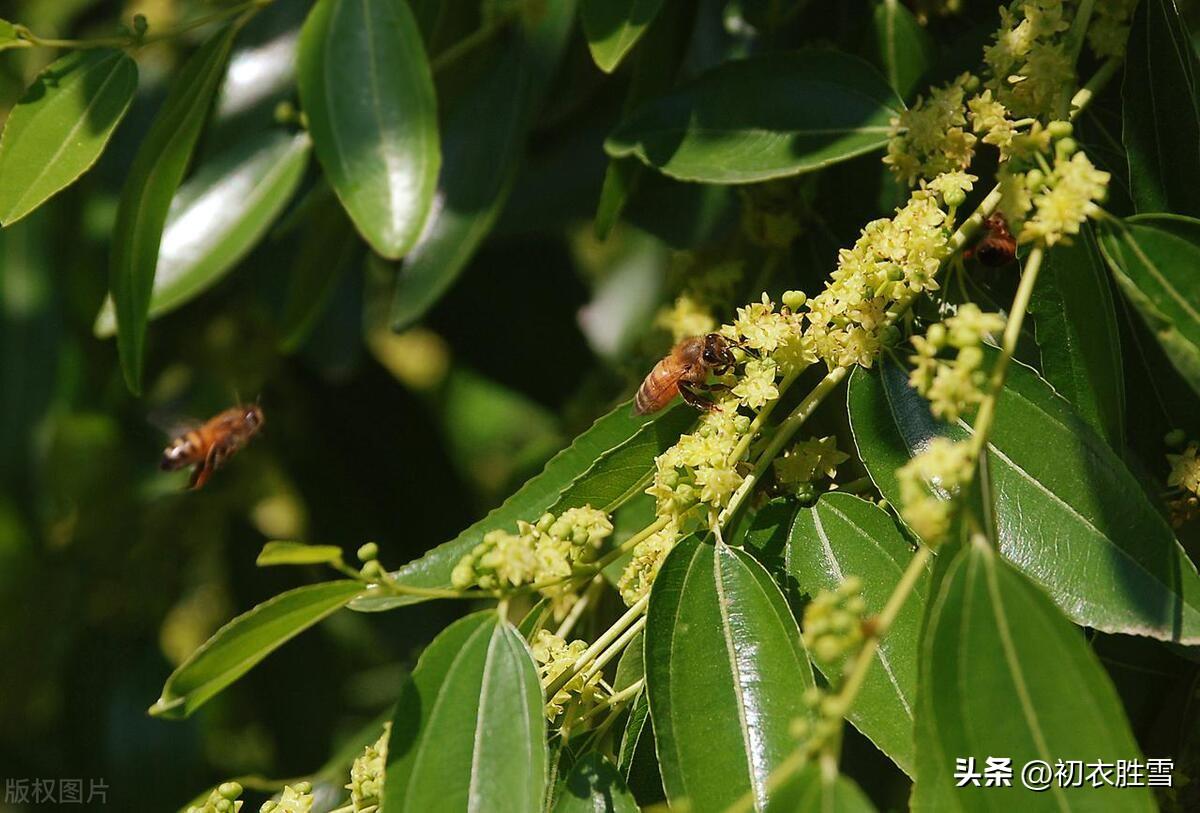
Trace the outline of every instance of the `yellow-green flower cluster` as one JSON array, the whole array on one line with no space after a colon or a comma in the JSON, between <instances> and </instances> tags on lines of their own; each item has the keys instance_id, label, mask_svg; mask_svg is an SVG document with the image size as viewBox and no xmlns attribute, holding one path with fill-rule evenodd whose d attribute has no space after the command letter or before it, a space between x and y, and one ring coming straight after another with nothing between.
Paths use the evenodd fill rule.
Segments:
<instances>
[{"instance_id":1,"label":"yellow-green flower cluster","mask_svg":"<svg viewBox=\"0 0 1200 813\"><path fill-rule=\"evenodd\" d=\"M717 402L716 407L702 415L696 431L681 436L677 443L656 458L654 480L646 492L656 499L656 515L679 521L688 510L701 502L718 509L724 506L743 479L736 469L737 461L731 459L737 445L749 428L751 419L738 413L739 398L731 394Z\"/></svg>"},{"instance_id":2,"label":"yellow-green flower cluster","mask_svg":"<svg viewBox=\"0 0 1200 813\"><path fill-rule=\"evenodd\" d=\"M829 436L821 438L811 437L795 444L782 455L773 460L776 480L781 486L795 486L809 484L822 476L831 480L835 477L837 466L848 459L849 455L838 450L836 437Z\"/></svg>"},{"instance_id":3,"label":"yellow-green flower cluster","mask_svg":"<svg viewBox=\"0 0 1200 813\"><path fill-rule=\"evenodd\" d=\"M1179 454L1168 454L1167 458L1171 468L1167 482L1169 486L1181 488L1194 494L1200 495L1200 457L1198 457L1198 445L1193 441Z\"/></svg>"},{"instance_id":4,"label":"yellow-green flower cluster","mask_svg":"<svg viewBox=\"0 0 1200 813\"><path fill-rule=\"evenodd\" d=\"M1068 157L1058 152L1051 172L1033 193L1034 215L1027 220L1017 239L1021 242L1042 241L1047 247L1078 233L1082 224L1102 211L1099 204L1105 198L1110 174L1096 168L1084 152L1079 151Z\"/></svg>"},{"instance_id":5,"label":"yellow-green flower cluster","mask_svg":"<svg viewBox=\"0 0 1200 813\"><path fill-rule=\"evenodd\" d=\"M260 813L311 813L315 798L312 792L312 784L307 781L285 786L278 799L269 800L260 807Z\"/></svg>"},{"instance_id":6,"label":"yellow-green flower cluster","mask_svg":"<svg viewBox=\"0 0 1200 813\"><path fill-rule=\"evenodd\" d=\"M938 546L944 541L949 531L955 508L953 500L962 486L970 482L973 475L973 459L968 442L956 442L946 438L939 437L931 440L926 448L896 472L900 490L901 516L928 546Z\"/></svg>"},{"instance_id":7,"label":"yellow-green flower cluster","mask_svg":"<svg viewBox=\"0 0 1200 813\"><path fill-rule=\"evenodd\" d=\"M350 774L350 781L345 787L350 790L353 810L357 812L374 805L380 805L385 773L388 741L391 729L391 722L385 724L382 734L374 744L368 745L352 764Z\"/></svg>"},{"instance_id":8,"label":"yellow-green flower cluster","mask_svg":"<svg viewBox=\"0 0 1200 813\"><path fill-rule=\"evenodd\" d=\"M804 335L803 319L792 307L785 305L778 310L767 294L763 293L760 301L738 308L737 317L731 325L721 326L721 334L742 348L747 348L757 354L760 359L773 361L780 376L799 371L815 360L807 345ZM803 303L806 299L798 292L786 292L783 299Z\"/></svg>"},{"instance_id":9,"label":"yellow-green flower cluster","mask_svg":"<svg viewBox=\"0 0 1200 813\"><path fill-rule=\"evenodd\" d=\"M909 358L913 365L909 380L910 384L929 401L934 416L952 423L983 399L982 387L986 377L983 367L984 355L980 346L982 339L1002 331L1006 322L1000 314L982 312L973 302L958 307L958 312L941 323L930 326L924 336L912 336L915 353ZM954 348L958 351L952 362L939 358L938 353L947 348Z\"/></svg>"},{"instance_id":10,"label":"yellow-green flower cluster","mask_svg":"<svg viewBox=\"0 0 1200 813\"><path fill-rule=\"evenodd\" d=\"M826 666L834 666L859 649L864 641L863 622L867 604L861 594L862 580L852 576L847 578L834 591L821 589L805 608L803 619L803 638L805 645L819 663Z\"/></svg>"},{"instance_id":11,"label":"yellow-green flower cluster","mask_svg":"<svg viewBox=\"0 0 1200 813\"><path fill-rule=\"evenodd\" d=\"M1136 8L1138 0L1102 0L1094 5L1087 36L1089 46L1097 58L1120 57L1124 55L1129 33L1131 19Z\"/></svg>"},{"instance_id":12,"label":"yellow-green flower cluster","mask_svg":"<svg viewBox=\"0 0 1200 813\"><path fill-rule=\"evenodd\" d=\"M808 756L812 757L821 751L825 744L838 735L842 726L842 714L835 695L824 689L814 686L805 691L802 699L809 710L809 716L796 718L790 722L789 733L800 745Z\"/></svg>"},{"instance_id":13,"label":"yellow-green flower cluster","mask_svg":"<svg viewBox=\"0 0 1200 813\"><path fill-rule=\"evenodd\" d=\"M571 668L586 650L588 645L582 640L575 640L568 643L561 637L544 629L539 630L531 644L531 649L538 666L543 686L547 687ZM601 677L597 672L585 680L582 673L577 673L546 702L545 713L548 719L552 720L562 713L565 706L574 697L585 703L590 702L598 691Z\"/></svg>"},{"instance_id":14,"label":"yellow-green flower cluster","mask_svg":"<svg viewBox=\"0 0 1200 813\"><path fill-rule=\"evenodd\" d=\"M652 534L634 548L632 557L622 573L617 585L621 596L627 606L631 606L644 597L648 592L667 555L679 539L680 534L677 523L671 523L666 527Z\"/></svg>"},{"instance_id":15,"label":"yellow-green flower cluster","mask_svg":"<svg viewBox=\"0 0 1200 813\"><path fill-rule=\"evenodd\" d=\"M671 334L673 342L678 342L685 338L711 333L718 325L710 307L706 306L693 295L685 292L679 295L671 305L661 308L655 318L655 326L667 331Z\"/></svg>"},{"instance_id":16,"label":"yellow-green flower cluster","mask_svg":"<svg viewBox=\"0 0 1200 813\"><path fill-rule=\"evenodd\" d=\"M516 534L503 529L489 531L471 553L463 557L451 573L451 582L458 589L476 586L485 590L500 590L569 577L575 565L591 561L604 540L613 532L612 522L604 512L586 506L566 510L559 517L547 512L534 523L518 521Z\"/></svg>"},{"instance_id":17,"label":"yellow-green flower cluster","mask_svg":"<svg viewBox=\"0 0 1200 813\"><path fill-rule=\"evenodd\" d=\"M187 813L239 813L244 803L238 799L243 791L243 787L237 782L225 782L212 791L202 805L198 806L193 805L188 807Z\"/></svg>"},{"instance_id":18,"label":"yellow-green flower cluster","mask_svg":"<svg viewBox=\"0 0 1200 813\"><path fill-rule=\"evenodd\" d=\"M984 49L984 60L987 66L985 85L1015 118L1031 117L1044 118L1054 116L1064 109L1074 86L1073 62L1063 43L1063 35L1069 28L1075 4L1058 0L1016 0L1006 8L1000 8L1001 24L994 37L994 42Z\"/></svg>"},{"instance_id":19,"label":"yellow-green flower cluster","mask_svg":"<svg viewBox=\"0 0 1200 813\"><path fill-rule=\"evenodd\" d=\"M964 103L965 95L978 81L967 72L943 87L933 89L928 99L921 97L909 108L891 120L891 136L884 161L906 184L914 185L921 179L948 172L965 170L972 161L976 136L968 131Z\"/></svg>"},{"instance_id":20,"label":"yellow-green flower cluster","mask_svg":"<svg viewBox=\"0 0 1200 813\"><path fill-rule=\"evenodd\" d=\"M841 250L831 281L822 293L807 302L809 325L805 335L805 350L825 361L829 368L859 364L870 367L887 338L890 311L899 303L918 293L939 288L936 276L950 250L946 212L939 206L939 196L930 189L921 188L913 191L908 202L890 219L880 219L867 224L853 248Z\"/></svg>"}]
</instances>

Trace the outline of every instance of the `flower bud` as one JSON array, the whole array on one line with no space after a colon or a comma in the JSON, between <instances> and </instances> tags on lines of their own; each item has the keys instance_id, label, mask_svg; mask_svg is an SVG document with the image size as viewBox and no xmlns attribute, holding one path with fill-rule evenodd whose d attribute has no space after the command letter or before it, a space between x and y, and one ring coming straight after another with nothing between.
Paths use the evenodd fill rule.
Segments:
<instances>
[{"instance_id":1,"label":"flower bud","mask_svg":"<svg viewBox=\"0 0 1200 813\"><path fill-rule=\"evenodd\" d=\"M1186 439L1186 433L1181 429L1176 428L1166 433L1163 440L1164 444L1170 447L1177 447L1182 445Z\"/></svg>"},{"instance_id":2,"label":"flower bud","mask_svg":"<svg viewBox=\"0 0 1200 813\"><path fill-rule=\"evenodd\" d=\"M357 558L364 563L376 559L378 555L378 545L372 541L361 546L357 552Z\"/></svg>"},{"instance_id":3,"label":"flower bud","mask_svg":"<svg viewBox=\"0 0 1200 813\"><path fill-rule=\"evenodd\" d=\"M1047 127L1047 132L1055 139L1060 139L1073 135L1073 126L1071 122L1063 120L1057 120L1050 123Z\"/></svg>"},{"instance_id":4,"label":"flower bud","mask_svg":"<svg viewBox=\"0 0 1200 813\"><path fill-rule=\"evenodd\" d=\"M789 290L782 295L782 300L783 304L793 311L798 311L807 302L807 296L803 291Z\"/></svg>"}]
</instances>

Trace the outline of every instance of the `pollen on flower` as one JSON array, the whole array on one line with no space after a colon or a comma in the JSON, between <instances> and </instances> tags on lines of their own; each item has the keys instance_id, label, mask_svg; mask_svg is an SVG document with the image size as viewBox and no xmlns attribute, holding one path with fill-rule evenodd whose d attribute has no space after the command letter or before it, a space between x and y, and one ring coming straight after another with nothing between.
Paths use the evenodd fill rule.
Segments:
<instances>
[{"instance_id":1,"label":"pollen on flower","mask_svg":"<svg viewBox=\"0 0 1200 813\"><path fill-rule=\"evenodd\" d=\"M531 650L538 667L543 686L548 686L571 668L588 647L584 640L575 640L569 643L559 636L543 629L538 631L531 644ZM561 714L566 704L575 696L585 702L591 701L598 689L601 676L598 672L585 681L581 673L575 675L547 701L544 712L551 721Z\"/></svg>"},{"instance_id":2,"label":"pollen on flower","mask_svg":"<svg viewBox=\"0 0 1200 813\"><path fill-rule=\"evenodd\" d=\"M613 532L612 524L607 514L589 506L567 509L561 515L545 514L534 523L518 521L516 534L500 528L489 531L475 548L458 562L451 574L451 583L457 588L478 587L485 590L503 590L519 586L569 577L575 565L591 561L604 540Z\"/></svg>"},{"instance_id":3,"label":"pollen on flower","mask_svg":"<svg viewBox=\"0 0 1200 813\"><path fill-rule=\"evenodd\" d=\"M973 473L973 461L969 444L940 437L932 439L925 449L896 471L900 491L901 517L930 547L940 545L948 534L954 511L953 499L963 485L969 482Z\"/></svg>"},{"instance_id":4,"label":"pollen on flower","mask_svg":"<svg viewBox=\"0 0 1200 813\"><path fill-rule=\"evenodd\" d=\"M381 801L387 756L387 748L392 724L389 722L384 725L381 735L375 743L368 745L360 755L354 759L350 772L350 782L345 786L351 793L351 800L354 810L358 811L372 805L378 805Z\"/></svg>"},{"instance_id":5,"label":"pollen on flower","mask_svg":"<svg viewBox=\"0 0 1200 813\"><path fill-rule=\"evenodd\" d=\"M965 73L946 85L932 90L928 99L921 97L913 105L891 121L891 136L884 161L906 184L913 185L919 180L947 172L965 170L970 164L973 157L976 138L967 128L964 100L968 87L976 81L969 73Z\"/></svg>"}]
</instances>

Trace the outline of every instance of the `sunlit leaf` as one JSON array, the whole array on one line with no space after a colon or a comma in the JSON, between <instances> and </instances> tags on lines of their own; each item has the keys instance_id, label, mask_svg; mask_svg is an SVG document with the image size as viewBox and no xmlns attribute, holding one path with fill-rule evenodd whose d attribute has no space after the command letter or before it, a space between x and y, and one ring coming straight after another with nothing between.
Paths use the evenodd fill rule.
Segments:
<instances>
[{"instance_id":1,"label":"sunlit leaf","mask_svg":"<svg viewBox=\"0 0 1200 813\"><path fill-rule=\"evenodd\" d=\"M141 392L146 330L161 239L172 199L182 179L203 126L238 27L235 23L214 34L188 61L174 79L170 91L151 128L143 140L126 179L119 204L110 257L110 287L117 318L117 344L126 383L135 395Z\"/></svg>"},{"instance_id":2,"label":"sunlit leaf","mask_svg":"<svg viewBox=\"0 0 1200 813\"><path fill-rule=\"evenodd\" d=\"M1044 588L1073 621L1105 631L1135 634L1188 643L1200 642L1200 578L1161 514L1119 457L1060 396L1030 369L1017 362L1010 364L1005 388L999 400L989 442L989 463L1000 550L1011 562ZM925 401L907 385L907 372L889 361L872 371L857 370L850 379L849 406L854 440L874 482L891 502L900 504L895 471L939 434L961 440L972 433L965 419L950 427L934 420Z\"/></svg>"},{"instance_id":3,"label":"sunlit leaf","mask_svg":"<svg viewBox=\"0 0 1200 813\"><path fill-rule=\"evenodd\" d=\"M300 95L318 158L329 181L360 233L378 254L393 260L403 256L414 245L430 213L441 160L437 123L437 106L432 77L415 17L405 0L318 0L304 26L298 52Z\"/></svg>"},{"instance_id":4,"label":"sunlit leaf","mask_svg":"<svg viewBox=\"0 0 1200 813\"><path fill-rule=\"evenodd\" d=\"M437 810L482 813L494 810L501 799L504 807L516 811L540 810L547 769L546 732L541 685L531 653L517 631L493 611L484 611L461 619L445 629L423 653L397 703L389 742L382 808L393 813Z\"/></svg>"},{"instance_id":5,"label":"sunlit leaf","mask_svg":"<svg viewBox=\"0 0 1200 813\"><path fill-rule=\"evenodd\" d=\"M888 82L901 98L909 99L919 90L923 90L921 81L934 65L936 55L932 39L908 8L897 0L883 0L874 6L872 38L870 50L873 63L880 67Z\"/></svg>"},{"instance_id":6,"label":"sunlit leaf","mask_svg":"<svg viewBox=\"0 0 1200 813\"><path fill-rule=\"evenodd\" d=\"M1196 273L1200 257L1200 219L1160 214L1135 217L1106 229L1101 239L1101 246L1117 281L1178 371L1196 391L1200 394L1200 278Z\"/></svg>"},{"instance_id":7,"label":"sunlit leaf","mask_svg":"<svg viewBox=\"0 0 1200 813\"><path fill-rule=\"evenodd\" d=\"M605 145L610 156L634 156L665 174L684 180L712 183L748 183L804 173L883 148L889 138L889 121L904 105L869 63L837 51L797 51L773 53L727 62L676 89L643 104L618 126Z\"/></svg>"},{"instance_id":8,"label":"sunlit leaf","mask_svg":"<svg viewBox=\"0 0 1200 813\"><path fill-rule=\"evenodd\" d=\"M0 138L0 222L7 227L24 217L94 166L127 110L139 83L136 63L123 51L99 49L72 51L43 70L9 115Z\"/></svg>"},{"instance_id":9,"label":"sunlit leaf","mask_svg":"<svg viewBox=\"0 0 1200 813\"><path fill-rule=\"evenodd\" d=\"M647 30L663 5L664 0L582 0L580 9L583 28L594 61L605 73L611 73Z\"/></svg>"},{"instance_id":10,"label":"sunlit leaf","mask_svg":"<svg viewBox=\"0 0 1200 813\"><path fill-rule=\"evenodd\" d=\"M307 136L270 131L252 136L201 165L173 196L162 236L148 314L151 321L182 306L220 281L263 237L294 195L307 166L310 144ZM97 317L93 332L99 337L111 336L117 329L112 299L107 300Z\"/></svg>"},{"instance_id":11,"label":"sunlit leaf","mask_svg":"<svg viewBox=\"0 0 1200 813\"><path fill-rule=\"evenodd\" d=\"M1078 787L1065 787L1053 781L1042 794L1024 788L1020 771L1029 761L1042 760L1053 771L1059 760L1082 760L1084 764L1140 759L1139 750L1111 683L1083 635L1036 585L1006 562L986 541L977 540L945 553L922 639L917 720L917 776L912 804L915 809L978 811L1041 810L1112 809L1113 793L1120 793L1120 810L1156 810L1153 798L1147 787L1097 787L1085 781ZM971 759L980 773L991 757L1010 758L1014 776L1010 786L955 785L956 759Z\"/></svg>"},{"instance_id":12,"label":"sunlit leaf","mask_svg":"<svg viewBox=\"0 0 1200 813\"><path fill-rule=\"evenodd\" d=\"M151 715L175 719L188 717L198 708L286 642L342 607L362 591L362 585L356 581L343 580L300 587L277 596L234 619L219 630L170 675L164 686L160 698L149 710Z\"/></svg>"},{"instance_id":13,"label":"sunlit leaf","mask_svg":"<svg viewBox=\"0 0 1200 813\"><path fill-rule=\"evenodd\" d=\"M273 541L265 543L256 560L257 566L322 564L331 563L341 563L343 554L341 548L331 545L314 545L284 541Z\"/></svg>"},{"instance_id":14,"label":"sunlit leaf","mask_svg":"<svg viewBox=\"0 0 1200 813\"><path fill-rule=\"evenodd\" d=\"M664 785L672 806L686 802L694 812L721 811L749 792L760 810L771 796L767 778L797 747L790 729L794 720L809 714L802 695L814 682L796 623L779 589L764 569L748 554L720 543L714 546L691 535L673 549L656 578L651 596L645 642L647 688Z\"/></svg>"}]
</instances>

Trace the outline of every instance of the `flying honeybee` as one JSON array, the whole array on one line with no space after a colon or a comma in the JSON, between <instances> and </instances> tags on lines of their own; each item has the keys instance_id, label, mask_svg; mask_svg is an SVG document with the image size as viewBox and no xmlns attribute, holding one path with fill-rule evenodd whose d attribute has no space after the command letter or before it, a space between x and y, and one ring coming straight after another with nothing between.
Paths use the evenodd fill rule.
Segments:
<instances>
[{"instance_id":1,"label":"flying honeybee","mask_svg":"<svg viewBox=\"0 0 1200 813\"><path fill-rule=\"evenodd\" d=\"M969 253L968 257L973 256L986 266L995 268L1009 264L1015 259L1017 248L1016 242L1003 215L995 212L984 221L985 234Z\"/></svg>"},{"instance_id":2,"label":"flying honeybee","mask_svg":"<svg viewBox=\"0 0 1200 813\"><path fill-rule=\"evenodd\" d=\"M735 361L727 339L716 333L686 338L676 344L669 354L659 361L642 382L635 399L635 412L644 415L661 410L678 394L691 406L702 410L713 409L713 403L702 395L700 391L711 391L715 387L706 383L710 374L720 374L732 366Z\"/></svg>"},{"instance_id":3,"label":"flying honeybee","mask_svg":"<svg viewBox=\"0 0 1200 813\"><path fill-rule=\"evenodd\" d=\"M263 411L257 404L238 406L225 410L198 427L179 436L164 450L161 462L161 470L168 471L194 465L188 488L196 490L202 488L216 469L241 448L260 430L264 422Z\"/></svg>"}]
</instances>

